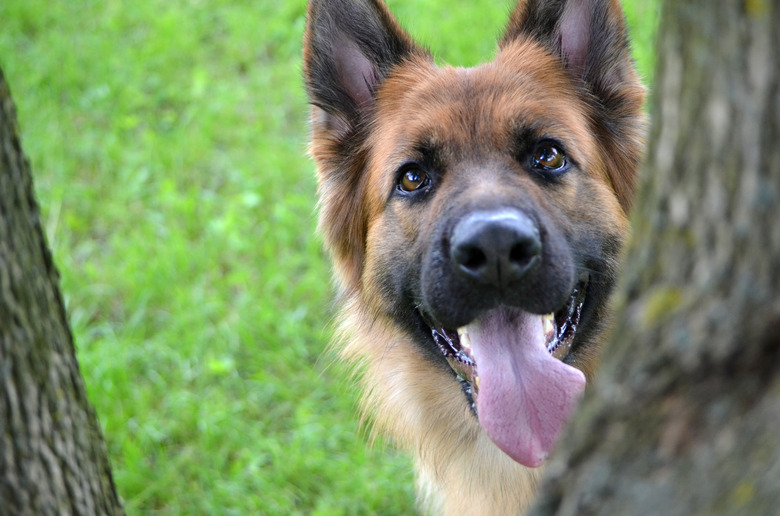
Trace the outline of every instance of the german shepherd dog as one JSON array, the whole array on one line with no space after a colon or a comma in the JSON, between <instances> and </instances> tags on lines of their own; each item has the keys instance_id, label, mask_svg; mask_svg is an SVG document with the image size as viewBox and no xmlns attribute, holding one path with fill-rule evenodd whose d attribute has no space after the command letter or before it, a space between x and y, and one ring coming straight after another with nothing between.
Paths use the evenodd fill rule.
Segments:
<instances>
[{"instance_id":1,"label":"german shepherd dog","mask_svg":"<svg viewBox=\"0 0 780 516\"><path fill-rule=\"evenodd\" d=\"M312 109L311 151L318 168L321 230L335 265L341 314L337 346L340 356L357 366L364 390L363 408L377 429L414 454L421 503L426 512L451 515L504 515L524 512L532 498L541 466L596 368L598 345L608 320L608 301L628 227L627 216L644 139L643 90L630 56L624 19L618 0L521 0L513 12L493 61L474 68L437 67L430 53L410 39L381 0L309 0L304 46L304 72Z\"/></svg>"}]
</instances>

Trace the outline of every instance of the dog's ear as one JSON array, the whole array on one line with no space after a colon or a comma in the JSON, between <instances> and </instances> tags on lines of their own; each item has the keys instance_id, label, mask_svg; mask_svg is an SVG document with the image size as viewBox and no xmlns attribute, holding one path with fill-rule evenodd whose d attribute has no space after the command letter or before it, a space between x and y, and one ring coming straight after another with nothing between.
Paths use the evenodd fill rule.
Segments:
<instances>
[{"instance_id":1,"label":"dog's ear","mask_svg":"<svg viewBox=\"0 0 780 516\"><path fill-rule=\"evenodd\" d=\"M519 37L531 37L542 43L559 56L572 75L583 80L597 93L617 87L624 81L635 82L635 74L631 57L624 17L618 0L520 0L512 15L501 42L502 47Z\"/></svg>"},{"instance_id":2,"label":"dog's ear","mask_svg":"<svg viewBox=\"0 0 780 516\"><path fill-rule=\"evenodd\" d=\"M630 208L636 178L634 173L641 158L646 123L642 106L645 90L638 78L631 55L624 16L618 0L520 0L512 15L500 44L502 49L517 40L530 38L544 45L561 60L566 69L587 93L586 98L594 103L594 129L602 136L600 140L605 147L608 173L618 199L626 212Z\"/></svg>"},{"instance_id":3,"label":"dog's ear","mask_svg":"<svg viewBox=\"0 0 780 516\"><path fill-rule=\"evenodd\" d=\"M400 27L381 0L311 0L308 5L303 57L306 84L311 103L322 111L314 120L316 130L323 129L341 137L348 131L355 128L367 111L371 109L376 89L393 67L415 52L423 53Z\"/></svg>"}]
</instances>

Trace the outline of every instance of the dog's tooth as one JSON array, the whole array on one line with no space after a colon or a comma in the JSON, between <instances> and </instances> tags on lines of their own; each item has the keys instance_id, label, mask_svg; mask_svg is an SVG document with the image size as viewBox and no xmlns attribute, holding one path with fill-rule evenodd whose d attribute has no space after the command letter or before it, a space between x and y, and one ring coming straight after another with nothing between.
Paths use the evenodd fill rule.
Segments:
<instances>
[{"instance_id":1,"label":"dog's tooth","mask_svg":"<svg viewBox=\"0 0 780 516\"><path fill-rule=\"evenodd\" d=\"M463 326L457 329L457 331L458 335L460 336L466 334L464 335L468 335L468 330L466 326Z\"/></svg>"},{"instance_id":2,"label":"dog's tooth","mask_svg":"<svg viewBox=\"0 0 780 516\"><path fill-rule=\"evenodd\" d=\"M472 350L472 346L469 334L466 332L462 333L459 333L460 340L460 344L461 348L465 350L470 352Z\"/></svg>"},{"instance_id":3,"label":"dog's tooth","mask_svg":"<svg viewBox=\"0 0 780 516\"><path fill-rule=\"evenodd\" d=\"M542 315L543 331L546 334L550 333L554 331L554 326L553 322L554 314L548 314L543 316Z\"/></svg>"}]
</instances>

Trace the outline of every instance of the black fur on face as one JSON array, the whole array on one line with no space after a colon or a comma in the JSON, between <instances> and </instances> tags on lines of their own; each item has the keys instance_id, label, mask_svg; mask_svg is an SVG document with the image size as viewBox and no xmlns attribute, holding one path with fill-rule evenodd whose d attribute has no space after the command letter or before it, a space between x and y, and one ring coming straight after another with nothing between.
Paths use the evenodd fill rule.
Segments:
<instances>
[{"instance_id":1,"label":"black fur on face","mask_svg":"<svg viewBox=\"0 0 780 516\"><path fill-rule=\"evenodd\" d=\"M496 181L495 195L473 198L467 190L451 196L449 206L433 228L432 235L424 251L420 281L422 306L435 321L447 328L457 328L475 320L483 313L500 305L514 307L542 315L555 311L563 305L574 287L576 278L570 245L545 213L536 206L532 197L526 196L520 183L514 188L506 187L513 174L507 174L507 179ZM453 239L458 237L457 230L470 222L476 216L487 220L479 228L483 236L497 226L502 229L494 220L526 220L541 248L528 269L513 275L504 270L497 271L499 277L484 280L453 257ZM479 255L475 261L486 260L485 253L511 254L511 249L494 250L507 240L516 237L509 228L508 235L499 234L483 237L483 248L472 251ZM483 182L487 180L484 172L478 176ZM483 267L492 265L477 263ZM499 270L501 263L494 267Z\"/></svg>"},{"instance_id":2,"label":"black fur on face","mask_svg":"<svg viewBox=\"0 0 780 516\"><path fill-rule=\"evenodd\" d=\"M382 258L378 278L392 317L411 334L425 356L446 368L446 363L431 338L431 324L452 330L472 322L485 312L499 306L510 306L541 315L560 310L577 284L587 277L587 292L577 337L565 362L576 362L577 356L603 328L606 321L607 301L616 281L616 266L623 240L616 229L608 227L595 227L585 222L567 220L561 225L561 210L547 202L540 206L528 192L532 189L526 172L518 168L491 173L485 171L496 167L485 164L479 174L466 169L446 171L452 183L459 184L455 191L431 191L428 199L418 201L417 211L437 211L430 225L425 224L415 242L407 248L400 247ZM541 246L538 263L525 275L507 283L504 288L481 282L459 272L457 264L452 261L451 244L453 230L460 222L474 213L501 213L506 211L517 211L528 217L538 229ZM483 190L492 191L494 195L472 196L469 178L482 184ZM406 211L406 198L391 201ZM439 211L434 205L438 202L444 208Z\"/></svg>"}]
</instances>

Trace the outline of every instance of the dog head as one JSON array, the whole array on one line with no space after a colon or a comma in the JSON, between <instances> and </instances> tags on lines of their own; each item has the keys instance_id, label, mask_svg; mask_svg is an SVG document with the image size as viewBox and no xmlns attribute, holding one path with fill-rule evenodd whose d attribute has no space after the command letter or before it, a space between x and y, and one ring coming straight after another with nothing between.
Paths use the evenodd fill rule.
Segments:
<instances>
[{"instance_id":1,"label":"dog head","mask_svg":"<svg viewBox=\"0 0 780 516\"><path fill-rule=\"evenodd\" d=\"M310 2L304 53L306 81L313 108L312 153L319 167L322 227L345 295L359 300L376 315L389 317L418 344L415 351L441 374L457 377L484 430L502 450L526 466L540 465L573 406L595 365L594 340L604 327L608 295L612 290L642 146L644 92L631 63L622 13L616 0L524 1L514 11L494 61L471 69L436 66L428 52L413 42L378 0L315 0Z\"/></svg>"}]
</instances>

